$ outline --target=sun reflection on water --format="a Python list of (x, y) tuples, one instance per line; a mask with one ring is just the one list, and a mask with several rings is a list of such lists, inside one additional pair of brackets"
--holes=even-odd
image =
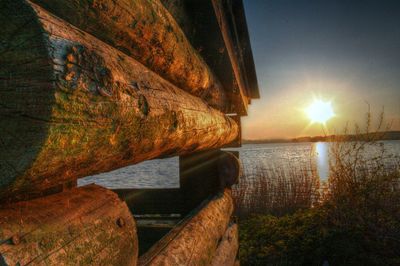
[(314, 148), (316, 160), (317, 170), (319, 176), (321, 181), (327, 181), (329, 176), (329, 144), (325, 142), (316, 142), (318, 143), (314, 143)]

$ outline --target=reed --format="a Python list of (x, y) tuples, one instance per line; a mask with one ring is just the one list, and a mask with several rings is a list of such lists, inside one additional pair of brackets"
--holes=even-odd
[(327, 262), (331, 265), (400, 265), (400, 158), (387, 149), (381, 140), (390, 125), (384, 127), (383, 112), (378, 118), (375, 128), (372, 127), (372, 117), (369, 111), (366, 116), (365, 128), (354, 125), (354, 138), (350, 139), (345, 136), (349, 134), (348, 126), (344, 129), (343, 133), (334, 138), (330, 146), (330, 171), (328, 181), (321, 190), (313, 163), (309, 170), (291, 165), (287, 166), (274, 166), (267, 169), (255, 169), (253, 174), (243, 177), (234, 190), (237, 212), (240, 219), (240, 254), (242, 265), (321, 265)]
[(245, 218), (252, 215), (267, 214), (278, 216), (294, 213), (296, 210), (309, 208), (318, 201), (319, 195), (319, 179), (315, 168), (310, 169), (303, 166), (298, 166), (290, 164), (286, 167), (282, 166), (272, 166), (268, 168), (259, 167), (253, 170), (250, 174), (246, 174), (241, 177), (239, 184), (234, 187), (233, 193), (236, 209), (236, 215), (241, 218)]

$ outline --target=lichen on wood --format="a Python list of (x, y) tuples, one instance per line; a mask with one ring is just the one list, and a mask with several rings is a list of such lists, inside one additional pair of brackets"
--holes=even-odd
[(2, 61), (0, 68), (0, 128), (1, 132), (0, 167), (0, 201), (27, 199), (32, 191), (43, 191), (81, 177), (111, 170), (153, 158), (185, 154), (200, 150), (219, 147), (234, 140), (238, 133), (238, 126), (233, 120), (209, 106), (206, 102), (183, 91), (123, 53), (52, 15), (37, 5), (24, 1), (5, 0), (0, 11), (3, 25), (0, 30), (7, 45), (0, 47), (0, 57)]
[(90, 185), (85, 187), (75, 188), (69, 191), (29, 201), (10, 204), (0, 206), (0, 261), (8, 265), (136, 265), (138, 253), (138, 242), (135, 222), (126, 205), (116, 194), (104, 188), (94, 185)]

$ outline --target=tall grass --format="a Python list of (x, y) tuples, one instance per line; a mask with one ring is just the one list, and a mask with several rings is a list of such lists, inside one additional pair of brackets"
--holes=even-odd
[(240, 255), (244, 264), (255, 265), (321, 265), (325, 260), (334, 265), (400, 265), (400, 159), (387, 151), (381, 139), (388, 127), (383, 127), (383, 113), (378, 119), (377, 126), (372, 130), (372, 118), (369, 111), (366, 117), (366, 125), (363, 129), (355, 125), (352, 139), (345, 136), (350, 133), (347, 126), (343, 133), (333, 138), (330, 147), (330, 172), (325, 191), (320, 188), (315, 168), (311, 163), (311, 170), (290, 166), (288, 167), (276, 166), (269, 170), (255, 169), (255, 176), (243, 177), (234, 192), (238, 215), (242, 218)]
[[(366, 121), (366, 126), (364, 130), (355, 124), (354, 132), (357, 137), (357, 141), (345, 141), (338, 137), (335, 141), (330, 150), (331, 159), (330, 164), (329, 190), (324, 199), (324, 207), (329, 211), (328, 221), (332, 227), (343, 228), (351, 232), (356, 232), (361, 236), (360, 241), (368, 256), (372, 253), (375, 257), (396, 259), (396, 263), (400, 263), (400, 159), (387, 151), (381, 139), (388, 127), (382, 130), (383, 120), (383, 113), (379, 118), (375, 129), (371, 131), (371, 115), (368, 111)], [(375, 150), (373, 157), (364, 151), (367, 150)], [(369, 257), (372, 265), (374, 258)], [(348, 132), (347, 128), (343, 131)]]
[(269, 214), (277, 216), (281, 216), (286, 214), (293, 213), (300, 209), (310, 208), (314, 203), (318, 201), (319, 193), (319, 179), (317, 174), (315, 168), (310, 169), (300, 166), (289, 165), (287, 167), (279, 166), (273, 166), (268, 169), (259, 167), (253, 170), (253, 174), (243, 176), (233, 190), (233, 194), (236, 208), (236, 216), (243, 218), (253, 215), (262, 214)]

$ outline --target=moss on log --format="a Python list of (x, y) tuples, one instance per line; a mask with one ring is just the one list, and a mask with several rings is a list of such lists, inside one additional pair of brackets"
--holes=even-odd
[(232, 224), (227, 230), (224, 235), (219, 244), (214, 257), (212, 261), (211, 266), (220, 266), (222, 265), (227, 266), (231, 266), (235, 265), (236, 258), (239, 246), (238, 233), (238, 228), (237, 224)]
[(228, 226), (233, 209), (233, 203), (230, 190), (226, 190), (218, 195), (207, 201), (190, 215), (185, 222), (173, 229), (153, 247), (146, 253), (139, 258), (139, 265), (193, 265), (197, 266), (204, 265), (210, 265), (217, 249), (219, 241), (225, 233)]
[(116, 194), (104, 188), (94, 185), (76, 188), (69, 191), (30, 201), (0, 206), (0, 265), (13, 265), (136, 265), (138, 253), (138, 245), (135, 223), (125, 203), (119, 199)]
[(225, 94), (221, 84), (198, 53), (190, 44), (182, 30), (162, 4), (157, 0), (150, 1), (146, 0), (99, 0), (95, 1), (79, 0), (32, 0), (52, 13), (129, 55), (181, 88), (205, 100), (212, 106), (221, 110), (225, 110)]
[(0, 31), (3, 41), (0, 47), (0, 185), (0, 201), (24, 199), (31, 191), (42, 191), (75, 179), (96, 173), (108, 171), (142, 161), (163, 156), (179, 155), (221, 146), (234, 140), (238, 133), (238, 124), (220, 112), (211, 108), (202, 100), (179, 89), (125, 54), (54, 16), (38, 6), (21, 0), (5, 0), (0, 3), (0, 19), (3, 26)]

